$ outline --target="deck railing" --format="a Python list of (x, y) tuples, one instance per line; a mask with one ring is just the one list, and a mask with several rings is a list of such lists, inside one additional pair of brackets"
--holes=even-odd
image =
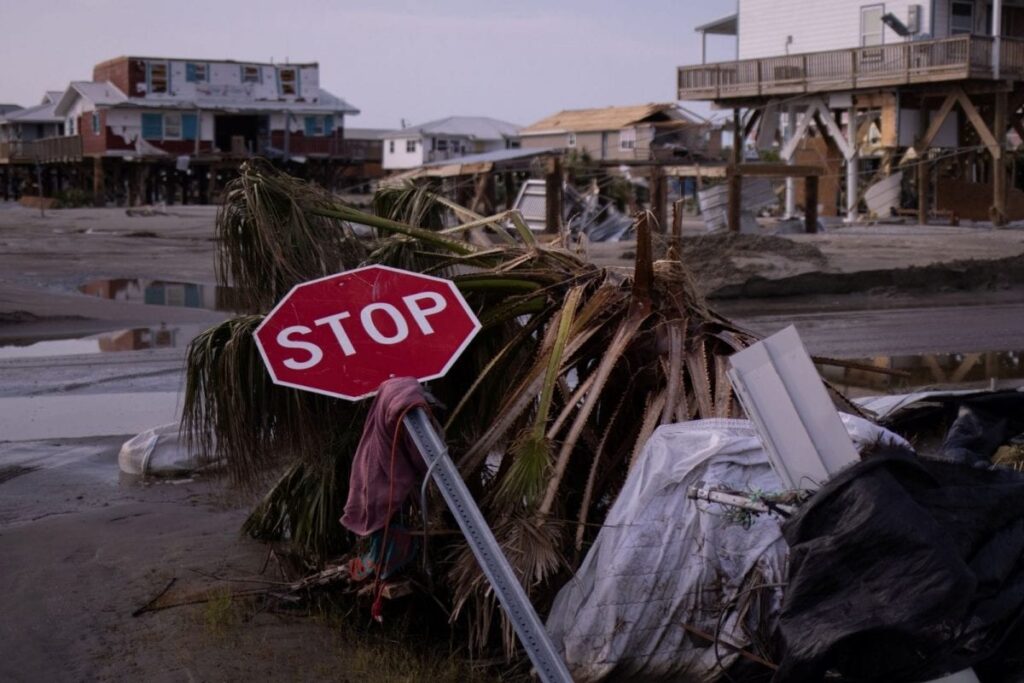
[(0, 142), (0, 162), (9, 163), (46, 163), (78, 161), (82, 159), (82, 145), (80, 136), (57, 136), (31, 140), (24, 140)]
[[(832, 91), (944, 81), (994, 78), (993, 67), (994, 41), (992, 37), (963, 35), (951, 38), (745, 60), (678, 68), (679, 100), (716, 100)], [(1002, 38), (1001, 78), (1024, 79), (1024, 39)]]

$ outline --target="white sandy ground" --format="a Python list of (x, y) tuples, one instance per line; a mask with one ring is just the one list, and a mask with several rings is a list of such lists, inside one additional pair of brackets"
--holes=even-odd
[[(179, 408), (184, 354), (181, 348), (45, 358), (0, 359), (0, 578), (0, 681), (163, 680), (325, 680), (346, 669), (349, 652), (336, 631), (312, 620), (261, 614), (225, 629), (211, 628), (205, 607), (182, 608), (133, 618), (129, 615), (175, 577), (178, 596), (222, 584), (207, 576), (252, 577), (264, 563), (265, 547), (238, 536), (238, 530), (251, 500), (210, 481), (141, 484), (117, 475), (117, 450), (129, 435), (168, 420)], [(120, 209), (81, 209), (46, 214), (0, 203), (0, 316), (21, 311), (37, 316), (30, 322), (0, 322), (0, 341), (57, 335), (71, 336), (163, 323), (202, 327), (224, 319), (225, 313), (98, 300), (74, 291), (84, 281), (106, 277), (139, 277), (214, 283), (213, 207), (170, 207), (171, 216), (129, 217)], [(943, 344), (961, 351), (1024, 347), (1024, 298), (1016, 292), (806, 297), (789, 302), (725, 301), (720, 307), (765, 334), (796, 320), (813, 354), (854, 356), (932, 350)], [(827, 258), (826, 270), (835, 272), (918, 265), (963, 258), (1001, 258), (1024, 252), (1024, 231), (877, 225), (791, 239), (817, 244)], [(782, 277), (819, 267), (764, 253), (740, 263), (770, 277)], [(591, 245), (596, 260), (626, 266), (621, 254), (633, 244)], [(690, 223), (687, 234), (700, 232)]]

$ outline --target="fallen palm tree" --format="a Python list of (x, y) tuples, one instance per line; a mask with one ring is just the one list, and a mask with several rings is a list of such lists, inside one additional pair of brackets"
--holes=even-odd
[[(249, 313), (204, 332), (190, 345), (184, 427), (198, 456), (223, 460), (238, 485), (271, 487), (246, 523), (246, 531), (259, 538), (288, 538), (315, 566), (354, 549), (357, 541), (338, 524), (347, 493), (349, 466), (366, 412), (365, 402), (354, 404), (273, 385), (251, 335), (263, 316), (293, 285), (372, 262), (452, 278), (485, 326), (445, 378), (430, 383), (430, 391), (446, 409), (438, 411), (452, 455), (519, 576), (541, 608), (576, 567), (620, 489), (638, 451), (659, 424), (733, 415), (738, 411), (726, 373), (727, 357), (753, 340), (706, 306), (679, 260), (653, 260), (650, 217), (638, 217), (636, 266), (632, 276), (596, 267), (563, 243), (539, 244), (517, 213), (484, 218), (420, 190), (393, 190), (377, 197), (378, 216), (361, 212), (310, 186), (257, 163), (244, 165), (218, 216), (220, 281), (238, 287)], [(482, 647), (497, 634), (496, 605), (469, 549), (459, 536), (443, 535), (429, 539), (439, 587), (454, 617), (467, 620), (473, 646)], [(443, 505), (430, 505), (429, 527), (444, 528)], [(452, 211), (460, 224), (443, 229), (440, 215)]]

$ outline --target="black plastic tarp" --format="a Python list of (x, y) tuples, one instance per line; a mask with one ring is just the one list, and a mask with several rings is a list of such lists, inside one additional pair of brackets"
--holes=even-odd
[(845, 681), (926, 681), (973, 666), (983, 681), (1024, 681), (1024, 476), (1014, 472), (986, 470), (924, 459), (904, 450), (887, 450), (871, 456), (833, 478), (784, 525), (784, 535), (791, 548), (789, 582), (779, 623), (785, 651), (775, 682), (818, 682), (830, 671), (840, 673)]

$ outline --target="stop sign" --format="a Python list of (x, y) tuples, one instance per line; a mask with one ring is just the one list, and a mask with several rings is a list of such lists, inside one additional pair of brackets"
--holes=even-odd
[(374, 265), (296, 285), (277, 305), (255, 331), (256, 344), (275, 383), (354, 401), (372, 395), (383, 381), (393, 377), (410, 376), (425, 381), (443, 376), (482, 326), (452, 281), (378, 265)]

